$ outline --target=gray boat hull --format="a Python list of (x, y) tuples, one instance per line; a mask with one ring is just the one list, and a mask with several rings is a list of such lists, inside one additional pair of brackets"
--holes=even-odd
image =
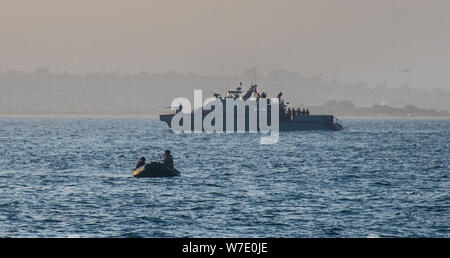
[[(307, 115), (302, 116), (297, 116), (291, 121), (279, 122), (279, 131), (298, 131), (321, 130), (326, 130), (337, 131), (343, 129), (342, 125), (331, 115)], [(171, 129), (172, 119), (175, 114), (165, 114), (160, 116), (160, 121), (165, 122)], [(245, 131), (249, 131), (248, 119), (246, 119)], [(195, 129), (194, 128), (193, 122), (194, 120), (192, 116), (191, 123), (191, 130)], [(237, 131), (236, 121), (235, 123), (234, 131)], [(226, 131), (226, 125), (224, 122), (224, 131)], [(259, 130), (259, 124), (258, 126), (258, 132)]]

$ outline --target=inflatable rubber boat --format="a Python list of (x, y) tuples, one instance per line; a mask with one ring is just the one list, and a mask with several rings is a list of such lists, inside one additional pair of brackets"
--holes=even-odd
[(133, 171), (133, 177), (169, 177), (180, 176), (180, 172), (177, 170), (173, 168), (167, 166), (162, 163), (158, 162), (152, 162), (140, 167)]

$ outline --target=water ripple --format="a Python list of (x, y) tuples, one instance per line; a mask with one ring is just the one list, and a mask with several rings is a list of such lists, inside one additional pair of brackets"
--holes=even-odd
[[(339, 132), (282, 132), (277, 145), (259, 145), (260, 134), (227, 134), (217, 135), (195, 134), (175, 135), (156, 119), (44, 119), (39, 118), (15, 119), (0, 119), (0, 236), (11, 237), (347, 237), (450, 237), (450, 182), (449, 178), (450, 120), (344, 120), (346, 130)], [(133, 179), (130, 171), (139, 157), (145, 155), (148, 160), (157, 160), (165, 149), (171, 149), (175, 159), (175, 166), (183, 173), (180, 178)]]

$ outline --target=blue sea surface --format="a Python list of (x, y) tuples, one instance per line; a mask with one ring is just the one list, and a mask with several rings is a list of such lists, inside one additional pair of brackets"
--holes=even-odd
[[(163, 123), (153, 118), (0, 118), (0, 237), (450, 237), (450, 119), (344, 119), (344, 131), (281, 132), (279, 142), (272, 145), (261, 145), (259, 134), (175, 134)], [(175, 165), (181, 172), (181, 178), (132, 178), (132, 171), (139, 157), (146, 156), (148, 161), (159, 159), (165, 149), (172, 149)]]

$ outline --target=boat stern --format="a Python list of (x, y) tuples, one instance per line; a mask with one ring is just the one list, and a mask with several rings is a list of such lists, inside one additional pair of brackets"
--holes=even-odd
[(162, 114), (164, 115), (159, 115), (159, 117), (160, 121), (165, 122), (169, 127), (170, 129), (171, 127), (171, 122), (174, 115), (172, 114)]
[(333, 127), (335, 131), (338, 131), (343, 130), (343, 126), (341, 121), (335, 117), (334, 118), (333, 123)]

